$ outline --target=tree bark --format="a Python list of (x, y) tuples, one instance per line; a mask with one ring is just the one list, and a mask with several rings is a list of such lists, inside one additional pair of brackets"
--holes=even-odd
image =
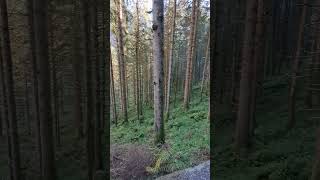
[(0, 45), (0, 84), (1, 82), (0, 87), (2, 104), (2, 109), (4, 121), (6, 128), (7, 141), (8, 151), (8, 164), (10, 172), (9, 177), (10, 175), (10, 180), (12, 180), (14, 179), (13, 174), (13, 167), (11, 163), (12, 161), (12, 157), (11, 144), (10, 142), (11, 136), (9, 132), (9, 121), (7, 103), (6, 86), (5, 82), (4, 67), (2, 53), (2, 48)]
[(172, 73), (173, 55), (174, 55), (175, 31), (176, 21), (175, 23), (176, 15), (176, 0), (174, 0), (173, 3), (174, 3), (173, 8), (173, 16), (171, 34), (171, 40), (169, 52), (168, 66), (167, 83), (167, 90), (165, 104), (166, 102), (165, 108), (166, 106), (165, 115), (165, 120), (168, 121), (169, 117), (170, 99), (171, 89)]
[(82, 0), (81, 7), (82, 11), (83, 25), (83, 35), (82, 33), (84, 44), (84, 48), (83, 52), (86, 63), (86, 73), (87, 103), (87, 115), (86, 119), (87, 129), (87, 135), (86, 144), (87, 156), (88, 178), (88, 180), (93, 180), (94, 170), (94, 126), (92, 118), (92, 116), (94, 113), (93, 95), (92, 84), (92, 71), (91, 54), (90, 49), (91, 45), (90, 36), (90, 17), (89, 6), (91, 2), (90, 0)]
[(288, 105), (289, 115), (287, 127), (288, 129), (289, 130), (294, 127), (295, 123), (295, 108), (296, 100), (295, 102), (296, 94), (296, 83), (297, 75), (299, 68), (301, 49), (303, 44), (304, 28), (306, 13), (306, 8), (307, 0), (304, 0), (304, 4), (302, 8), (302, 13), (300, 17), (299, 23), (299, 30), (298, 35), (297, 48), (295, 54), (292, 68), (291, 81), (289, 91), (289, 100)]
[(187, 64), (185, 80), (184, 91), (184, 98), (183, 105), (185, 109), (188, 109), (189, 107), (190, 91), (192, 80), (192, 70), (194, 53), (195, 39), (195, 34), (196, 28), (195, 30), (196, 22), (196, 15), (197, 10), (196, 3), (197, 5), (197, 0), (193, 0), (192, 3), (192, 9), (191, 24), (191, 28), (189, 38), (189, 42), (187, 60)]
[(112, 121), (116, 124), (114, 125), (117, 125), (117, 114), (116, 103), (115, 92), (114, 81), (113, 70), (113, 66), (111, 61), (110, 66), (111, 75), (110, 73), (111, 78), (110, 76), (111, 80), (111, 90), (112, 96), (110, 97), (112, 97), (111, 101), (112, 99), (111, 103), (112, 101), (111, 105), (112, 103), (113, 116), (114, 120)]
[(164, 53), (163, 45), (164, 37), (164, 14), (163, 10), (164, 4), (163, 0), (153, 0), (153, 23), (152, 27), (153, 33), (153, 76), (154, 98), (154, 115), (155, 137), (155, 144), (161, 144), (165, 143), (164, 120), (163, 114), (164, 106), (164, 100), (163, 91), (164, 81), (163, 83), (164, 75), (163, 69)]
[(79, 11), (79, 6), (78, 1), (74, 1), (73, 23), (73, 31), (74, 35), (73, 44), (73, 50), (74, 56), (72, 60), (73, 80), (73, 90), (74, 94), (73, 105), (73, 117), (75, 124), (77, 128), (77, 136), (80, 140), (84, 136), (83, 129), (83, 119), (82, 112), (81, 97), (82, 93), (81, 88), (81, 71), (80, 71), (83, 61), (82, 63), (83, 58), (80, 54), (81, 50), (79, 45), (80, 43), (79, 39), (81, 39), (80, 35), (78, 31), (80, 29), (80, 25), (79, 20), (80, 22)]
[(16, 105), (14, 91), (13, 69), (13, 65), (11, 53), (11, 46), (9, 28), (8, 23), (8, 19), (7, 4), (6, 0), (0, 0), (0, 6), (2, 26), (2, 50), (4, 70), (5, 84), (6, 88), (5, 93), (7, 96), (7, 102), (8, 114), (9, 126), (8, 133), (10, 136), (10, 140), (9, 140), (11, 148), (12, 162), (11, 167), (12, 165), (12, 172), (13, 180), (19, 180), (23, 177), (21, 176), (20, 163), (20, 151), (18, 133), (17, 123), (16, 110)]
[(39, 93), (38, 88), (37, 69), (38, 69), (36, 59), (36, 46), (35, 42), (34, 21), (34, 0), (29, 0), (27, 1), (28, 15), (29, 32), (30, 44), (30, 57), (32, 65), (33, 90), (32, 109), (32, 117), (35, 121), (34, 122), (34, 126), (36, 137), (38, 155), (39, 169), (42, 169), (42, 165), (41, 158), (42, 160), (41, 154), (42, 156), (41, 147), (40, 127), (39, 110)]
[(236, 124), (235, 148), (238, 153), (242, 150), (246, 150), (248, 146), (249, 142), (249, 130), (250, 96), (250, 71), (252, 67), (253, 58), (254, 42), (254, 36), (256, 28), (257, 3), (255, 0), (254, 0), (247, 0), (246, 15), (245, 28), (244, 39), (244, 43), (242, 51), (241, 77), (240, 82), (239, 106), (238, 111), (238, 116)]
[(205, 63), (204, 65), (202, 77), (201, 84), (200, 97), (200, 101), (202, 101), (202, 98), (203, 90), (206, 79), (207, 74), (209, 69), (208, 66), (209, 58), (210, 42), (210, 33), (209, 31), (208, 40), (206, 51)]
[(139, 13), (138, 0), (136, 3), (136, 17), (137, 15), (136, 38), (135, 52), (136, 57), (135, 68), (136, 82), (135, 80), (136, 86), (136, 99), (137, 117), (138, 119), (141, 123), (140, 116), (141, 103), (140, 90), (141, 92), (140, 83), (140, 72), (139, 68), (140, 64), (139, 59), (139, 40), (140, 42), (139, 37), (140, 34), (139, 29)]
[(251, 137), (253, 135), (256, 124), (255, 114), (256, 110), (256, 105), (257, 87), (258, 73), (257, 68), (258, 70), (258, 65), (262, 63), (263, 56), (264, 44), (264, 20), (263, 22), (264, 16), (264, 0), (258, 0), (257, 18), (256, 31), (255, 40), (254, 53), (252, 66), (251, 71), (251, 83), (250, 104), (250, 133)]
[(39, 97), (39, 113), (40, 125), (41, 143), (42, 161), (41, 159), (42, 168), (41, 173), (43, 178), (41, 179), (52, 180), (56, 179), (55, 168), (54, 155), (52, 119), (51, 104), (50, 81), (49, 58), (48, 45), (48, 13), (48, 0), (34, 0), (34, 25), (35, 35), (36, 53), (36, 57), (38, 68), (38, 72), (37, 76), (39, 84), (38, 83)]
[(101, 102), (100, 83), (101, 85), (100, 70), (101, 66), (99, 54), (99, 45), (98, 36), (99, 38), (98, 29), (98, 0), (93, 0), (92, 14), (93, 22), (92, 20), (93, 36), (93, 43), (95, 51), (95, 56), (94, 54), (95, 62), (95, 73), (96, 82), (95, 86), (96, 88), (95, 97), (96, 119), (94, 125), (94, 147), (94, 153), (95, 171), (102, 169), (102, 154), (101, 149), (102, 151), (101, 126), (100, 128), (101, 122)]
[(126, 82), (124, 56), (123, 37), (122, 18), (122, 0), (119, 0), (117, 1), (118, 5), (118, 18), (117, 25), (119, 32), (118, 31), (119, 49), (119, 53), (120, 75), (121, 96), (122, 111), (124, 118), (124, 122), (128, 122), (127, 107), (127, 101), (126, 86)]

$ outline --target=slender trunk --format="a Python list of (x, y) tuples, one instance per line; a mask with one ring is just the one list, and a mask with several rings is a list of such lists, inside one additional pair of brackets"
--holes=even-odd
[(252, 66), (251, 71), (251, 83), (250, 112), (250, 133), (251, 137), (253, 135), (256, 124), (255, 114), (256, 110), (256, 106), (257, 86), (257, 80), (258, 74), (257, 67), (258, 69), (258, 64), (261, 64), (261, 59), (263, 58), (262, 53), (264, 49), (264, 21), (263, 22), (264, 16), (264, 1), (262, 0), (258, 0), (257, 19), (256, 29), (255, 42), (254, 53)]
[(165, 117), (164, 117), (167, 122), (169, 118), (170, 99), (170, 95), (172, 76), (172, 64), (174, 52), (175, 33), (175, 29), (176, 23), (175, 24), (176, 13), (176, 0), (174, 0), (173, 3), (174, 3), (173, 8), (173, 18), (172, 23), (171, 36), (171, 40), (169, 52), (168, 66), (167, 83), (167, 90), (165, 103), (166, 103), (165, 107), (166, 107), (165, 113)]
[(122, 19), (122, 0), (118, 0), (118, 17), (117, 26), (119, 31), (118, 35), (119, 45), (119, 56), (120, 72), (120, 76), (121, 92), (121, 96), (122, 112), (124, 116), (124, 122), (128, 122), (127, 107), (127, 101), (126, 86), (126, 82), (124, 56), (123, 36)]
[(205, 84), (206, 76), (208, 72), (209, 67), (208, 69), (207, 65), (208, 66), (209, 57), (210, 43), (210, 31), (208, 37), (208, 42), (206, 52), (205, 63), (204, 65), (202, 79), (201, 84), (200, 97), (200, 101), (202, 101), (202, 97), (204, 85)]
[(1, 99), (2, 101), (3, 109), (2, 109), (4, 121), (6, 128), (7, 139), (8, 153), (8, 164), (10, 172), (10, 180), (13, 180), (14, 178), (14, 173), (12, 163), (12, 149), (10, 141), (11, 137), (11, 135), (9, 132), (9, 120), (7, 102), (7, 95), (6, 90), (4, 66), (2, 54), (2, 47), (0, 46), (0, 86), (1, 89), (0, 90), (2, 95)]
[(36, 46), (35, 42), (34, 21), (34, 5), (33, 0), (28, 0), (27, 3), (28, 13), (28, 17), (30, 45), (30, 57), (32, 65), (32, 70), (33, 88), (32, 109), (32, 116), (35, 121), (34, 122), (34, 126), (36, 137), (38, 155), (39, 169), (42, 169), (42, 163), (41, 161), (42, 157), (40, 133), (40, 129), (39, 108), (39, 99), (38, 88), (37, 69), (38, 69), (36, 59)]
[(163, 69), (164, 53), (163, 49), (164, 47), (163, 41), (164, 39), (164, 15), (163, 10), (164, 4), (163, 0), (153, 0), (153, 23), (152, 27), (153, 33), (153, 62), (154, 62), (153, 67), (153, 76), (154, 98), (154, 115), (155, 139), (155, 144), (161, 144), (165, 143), (164, 120), (163, 114), (164, 106), (164, 100), (163, 91), (164, 81), (163, 83), (164, 75)]
[(51, 59), (52, 61), (52, 83), (53, 97), (54, 115), (55, 130), (55, 134), (56, 142), (57, 146), (60, 146), (60, 142), (58, 136), (59, 138), (58, 131), (59, 117), (60, 113), (59, 108), (60, 108), (59, 101), (59, 93), (57, 83), (57, 64), (56, 59)]
[(113, 66), (111, 61), (110, 66), (111, 75), (110, 73), (111, 78), (110, 76), (111, 80), (111, 89), (112, 87), (111, 91), (112, 95), (111, 97), (112, 97), (111, 101), (112, 99), (113, 114), (113, 118), (114, 118), (113, 122), (114, 122), (116, 126), (117, 124), (117, 114), (116, 103), (115, 92), (114, 81), (113, 70)]
[(74, 33), (73, 46), (73, 50), (74, 56), (72, 60), (73, 80), (73, 90), (74, 94), (73, 105), (73, 116), (75, 124), (77, 128), (77, 137), (80, 139), (84, 137), (83, 128), (83, 118), (82, 114), (81, 95), (82, 94), (81, 87), (81, 71), (80, 71), (82, 63), (82, 58), (83, 58), (80, 54), (81, 49), (80, 51), (79, 39), (81, 39), (80, 35), (78, 31), (80, 27), (79, 19), (79, 5), (77, 1), (74, 1), (74, 6), (73, 29)]
[(184, 98), (183, 105), (185, 109), (188, 109), (189, 107), (189, 100), (191, 84), (192, 74), (193, 59), (194, 55), (195, 38), (196, 14), (197, 10), (196, 3), (197, 5), (197, 0), (193, 0), (192, 3), (192, 9), (191, 24), (191, 28), (189, 38), (188, 52), (187, 59), (187, 64), (185, 80), (184, 87)]
[(291, 80), (289, 92), (289, 100), (288, 105), (289, 105), (288, 109), (289, 111), (289, 115), (287, 127), (289, 129), (293, 128), (295, 124), (295, 108), (296, 100), (295, 102), (296, 95), (296, 91), (297, 75), (299, 68), (299, 61), (301, 52), (302, 44), (303, 46), (304, 27), (306, 15), (306, 7), (307, 0), (304, 0), (304, 4), (302, 8), (302, 14), (301, 14), (299, 22), (300, 22), (298, 35), (297, 48), (296, 50), (292, 68)]
[(239, 99), (238, 116), (236, 124), (235, 149), (239, 154), (242, 149), (246, 150), (249, 144), (249, 131), (250, 103), (250, 91), (251, 87), (250, 80), (250, 71), (252, 67), (253, 60), (254, 40), (254, 36), (256, 28), (257, 3), (255, 0), (254, 0), (250, 0), (247, 2), (246, 13), (246, 20), (244, 38), (244, 45), (242, 51), (242, 56), (241, 73)]
[(178, 78), (180, 78), (179, 73), (180, 75), (180, 53), (181, 45), (179, 45), (178, 54), (177, 52), (178, 56), (177, 54), (176, 68), (175, 81), (174, 96), (174, 107), (176, 107), (176, 103), (177, 99), (176, 101), (178, 91), (179, 89), (179, 83), (180, 79)]
[(50, 72), (49, 68), (48, 37), (48, 27), (47, 23), (48, 19), (48, 0), (34, 0), (34, 24), (36, 48), (37, 52), (36, 57), (38, 68), (38, 78), (37, 76), (39, 82), (38, 86), (39, 92), (39, 113), (40, 125), (42, 161), (42, 179), (51, 180), (56, 179), (54, 157), (53, 135), (52, 130), (52, 119), (50, 89)]
[[(30, 111), (30, 106), (29, 97), (29, 93), (28, 78), (27, 78), (28, 76), (26, 72), (25, 73), (25, 101), (25, 112), (26, 120), (25, 118), (27, 125), (28, 135), (31, 135), (31, 128)], [(2, 133), (1, 132), (1, 125), (0, 126), (0, 137)], [(27, 69), (27, 66), (24, 67)], [(1, 123), (1, 121), (0, 119), (0, 125)], [(1, 116), (1, 112), (0, 115)], [(0, 118), (1, 119), (1, 117)]]
[(96, 120), (94, 124), (94, 131), (95, 135), (94, 140), (95, 147), (94, 148), (95, 160), (94, 158), (95, 165), (95, 169), (96, 171), (102, 169), (102, 154), (101, 149), (102, 151), (101, 126), (100, 128), (101, 122), (101, 99), (100, 86), (101, 82), (100, 75), (100, 67), (101, 65), (99, 55), (99, 43), (98, 38), (99, 34), (98, 29), (98, 0), (93, 0), (92, 14), (93, 18), (92, 26), (93, 30), (95, 55), (95, 70), (96, 76), (96, 96), (95, 100), (96, 114)]
[(136, 68), (135, 71), (136, 79), (135, 84), (136, 82), (136, 99), (137, 117), (140, 122), (140, 108), (141, 103), (140, 98), (141, 100), (140, 93), (141, 89), (140, 88), (140, 78), (139, 65), (140, 67), (139, 58), (139, 25), (139, 13), (138, 2), (137, 0), (136, 5), (137, 20), (136, 33), (136, 41), (135, 50), (136, 60), (135, 64)]
[(20, 165), (20, 151), (18, 135), (17, 121), (16, 112), (16, 105), (14, 91), (13, 69), (13, 65), (11, 53), (11, 46), (9, 28), (8, 23), (8, 19), (7, 4), (6, 0), (0, 0), (0, 6), (2, 25), (2, 44), (3, 48), (2, 50), (4, 70), (5, 83), (6, 87), (5, 93), (7, 96), (7, 103), (8, 113), (9, 125), (8, 134), (10, 134), (10, 141), (11, 149), (12, 161), (13, 180), (18, 180), (22, 178), (21, 174)]
[(87, 129), (87, 135), (86, 144), (87, 156), (88, 176), (88, 180), (93, 180), (94, 170), (94, 127), (93, 123), (92, 116), (94, 113), (93, 95), (92, 84), (92, 71), (91, 54), (90, 49), (91, 45), (90, 36), (90, 19), (89, 6), (91, 2), (91, 1), (87, 0), (83, 0), (81, 4), (83, 6), (81, 7), (83, 14), (83, 35), (84, 45), (85, 47), (83, 52), (86, 63), (86, 77), (87, 99), (87, 115), (86, 119)]
[[(105, 126), (106, 124), (106, 98), (107, 100), (106, 95), (107, 83), (106, 79), (109, 75), (110, 74), (105, 72), (109, 71), (106, 69), (109, 67), (107, 63), (107, 57), (108, 59), (106, 41), (107, 41), (106, 36), (107, 31), (108, 33), (106, 26), (105, 26), (107, 22), (106, 21), (106, 8), (105, 1), (101, 2), (102, 4), (102, 70), (101, 72), (102, 76), (101, 81), (102, 87), (102, 91), (101, 95), (102, 97), (101, 104), (102, 102), (101, 109), (101, 124), (102, 132), (103, 134), (106, 128)], [(110, 65), (111, 67), (111, 62)]]

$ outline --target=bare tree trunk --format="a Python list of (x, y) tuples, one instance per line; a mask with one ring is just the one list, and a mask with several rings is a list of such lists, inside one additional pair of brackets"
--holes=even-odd
[(47, 25), (48, 17), (48, 4), (47, 0), (34, 0), (34, 21), (36, 49), (36, 57), (38, 68), (38, 75), (37, 77), (39, 82), (38, 86), (39, 92), (39, 106), (40, 132), (41, 136), (42, 164), (42, 179), (51, 180), (56, 179), (55, 169), (54, 154), (52, 120), (51, 104), (50, 81), (49, 59), (48, 44), (48, 23)]
[(302, 8), (302, 14), (301, 14), (299, 22), (300, 22), (298, 35), (297, 48), (296, 50), (292, 68), (291, 80), (290, 87), (288, 108), (289, 112), (289, 117), (287, 127), (289, 129), (293, 128), (295, 124), (295, 107), (296, 101), (295, 103), (296, 93), (296, 83), (297, 75), (299, 68), (299, 61), (301, 50), (303, 44), (304, 28), (306, 13), (306, 7), (307, 0), (304, 0), (304, 4)]
[(74, 1), (73, 24), (74, 37), (73, 42), (73, 51), (74, 55), (72, 64), (73, 74), (73, 90), (74, 94), (73, 111), (73, 116), (75, 124), (77, 128), (77, 136), (80, 140), (84, 136), (83, 129), (83, 118), (82, 114), (81, 95), (82, 94), (81, 87), (81, 71), (80, 71), (82, 63), (83, 58), (80, 54), (81, 49), (80, 48), (80, 43), (79, 39), (81, 39), (80, 34), (79, 35), (78, 31), (80, 28), (79, 6), (78, 1)]
[(112, 87), (111, 91), (112, 95), (111, 97), (112, 97), (111, 101), (112, 99), (111, 103), (112, 101), (111, 105), (112, 103), (113, 116), (114, 120), (112, 121), (116, 124), (114, 125), (117, 125), (117, 114), (116, 103), (115, 92), (114, 81), (113, 70), (113, 66), (111, 61), (110, 65), (111, 75), (110, 73), (111, 78), (110, 76), (111, 80), (111, 89)]
[(87, 115), (86, 119), (87, 129), (87, 133), (86, 146), (87, 154), (88, 176), (88, 180), (93, 180), (94, 170), (94, 126), (92, 116), (94, 113), (93, 95), (92, 84), (92, 69), (91, 56), (90, 49), (91, 45), (90, 36), (90, 19), (89, 6), (91, 2), (90, 0), (82, 0), (81, 7), (83, 15), (83, 33), (84, 47), (85, 47), (83, 52), (86, 63), (86, 74), (87, 100)]
[(166, 99), (165, 104), (166, 102), (165, 108), (166, 106), (165, 115), (165, 119), (167, 122), (169, 118), (170, 94), (171, 87), (172, 75), (172, 65), (174, 50), (175, 34), (175, 30), (176, 22), (175, 24), (176, 12), (176, 0), (174, 0), (173, 3), (174, 3), (173, 8), (173, 18), (172, 23), (171, 36), (171, 40), (169, 52), (168, 66), (167, 83), (167, 88)]
[(30, 44), (30, 57), (32, 64), (32, 68), (33, 88), (32, 111), (32, 116), (35, 121), (34, 122), (34, 126), (36, 137), (38, 155), (39, 169), (42, 169), (42, 165), (41, 158), (42, 160), (41, 141), (40, 127), (39, 110), (39, 93), (38, 88), (37, 69), (38, 69), (36, 59), (36, 46), (35, 42), (34, 21), (34, 4), (33, 0), (29, 0), (27, 1), (28, 15), (29, 32)]
[(122, 0), (119, 0), (117, 1), (118, 5), (118, 20), (117, 25), (119, 32), (118, 36), (119, 44), (119, 53), (120, 75), (121, 93), (121, 100), (122, 108), (122, 112), (124, 116), (124, 122), (128, 122), (127, 107), (127, 101), (126, 86), (126, 82), (124, 56), (123, 38), (122, 17)]
[(164, 121), (163, 113), (164, 103), (163, 89), (164, 81), (163, 83), (164, 75), (163, 68), (164, 52), (163, 48), (164, 34), (164, 14), (163, 10), (164, 4), (163, 0), (153, 0), (153, 23), (152, 27), (153, 33), (153, 56), (154, 60), (153, 69), (153, 75), (154, 97), (154, 116), (155, 134), (156, 132), (155, 139), (155, 144), (162, 144), (165, 142)]
[(136, 5), (137, 20), (136, 33), (136, 41), (135, 50), (136, 60), (135, 64), (136, 70), (135, 68), (136, 79), (135, 84), (136, 82), (136, 99), (137, 117), (140, 122), (140, 109), (141, 103), (140, 90), (141, 92), (140, 85), (140, 75), (139, 68), (140, 64), (139, 59), (140, 58), (139, 55), (140, 55), (139, 52), (139, 11), (138, 2), (137, 0)]
[(2, 26), (2, 43), (3, 49), (2, 53), (3, 57), (4, 73), (6, 89), (5, 93), (7, 96), (7, 103), (8, 113), (9, 125), (8, 134), (10, 134), (10, 142), (11, 148), (12, 162), (13, 180), (18, 180), (22, 178), (21, 174), (20, 165), (20, 153), (18, 133), (17, 122), (16, 111), (16, 107), (14, 91), (13, 69), (13, 65), (11, 53), (11, 46), (9, 30), (8, 21), (7, 3), (6, 0), (0, 0), (0, 6)]
[(192, 3), (192, 9), (191, 24), (191, 28), (189, 38), (189, 44), (187, 54), (188, 52), (187, 59), (187, 64), (185, 80), (184, 89), (184, 98), (183, 105), (185, 109), (189, 109), (190, 91), (192, 79), (192, 74), (194, 51), (195, 43), (196, 23), (197, 5), (196, 7), (197, 1), (198, 0), (193, 0)]
[(208, 72), (209, 67), (208, 69), (207, 65), (208, 67), (209, 58), (210, 42), (210, 31), (208, 37), (208, 42), (206, 52), (205, 62), (203, 72), (201, 84), (200, 99), (200, 101), (202, 101), (202, 97), (204, 85), (206, 80), (206, 76)]
[(250, 133), (251, 137), (253, 135), (256, 124), (255, 114), (256, 110), (256, 106), (257, 86), (257, 80), (258, 74), (257, 67), (258, 69), (258, 64), (261, 64), (261, 59), (263, 59), (262, 53), (264, 49), (264, 42), (263, 38), (264, 34), (264, 20), (263, 22), (264, 16), (264, 1), (262, 0), (258, 0), (257, 19), (256, 29), (255, 42), (254, 53), (252, 66), (251, 71), (251, 83), (250, 112)]
[(239, 106), (238, 111), (238, 116), (236, 124), (235, 145), (236, 151), (239, 152), (243, 149), (246, 150), (249, 143), (249, 133), (250, 101), (250, 91), (251, 87), (250, 80), (250, 71), (252, 67), (253, 60), (254, 40), (254, 36), (256, 28), (257, 3), (255, 0), (254, 0), (247, 0), (246, 15), (244, 41), (244, 45), (242, 51), (241, 77), (240, 82)]
[[(27, 69), (27, 65), (25, 65), (26, 70), (25, 70), (24, 74), (25, 78), (25, 118), (27, 125), (28, 135), (31, 135), (31, 127), (30, 110), (29, 93), (28, 78)], [(0, 126), (0, 137), (1, 135), (1, 125)], [(1, 124), (1, 120), (0, 120), (0, 124)], [(1, 116), (1, 112), (0, 115)], [(1, 117), (0, 118), (1, 119)]]
[(59, 137), (58, 131), (59, 125), (59, 114), (60, 116), (59, 107), (60, 109), (59, 100), (59, 94), (57, 82), (57, 64), (56, 59), (51, 59), (52, 61), (52, 81), (53, 99), (54, 115), (55, 131), (56, 145), (59, 146), (60, 146), (60, 141), (58, 137)]
[(101, 149), (102, 151), (101, 126), (100, 128), (101, 122), (101, 100), (100, 85), (101, 81), (100, 76), (100, 67), (101, 65), (99, 55), (99, 45), (98, 36), (99, 38), (98, 29), (98, 0), (93, 0), (92, 15), (93, 20), (92, 24), (93, 32), (93, 36), (95, 53), (94, 58), (95, 56), (95, 60), (96, 86), (96, 96), (95, 100), (96, 114), (96, 119), (94, 125), (94, 146), (95, 144), (94, 151), (95, 156), (94, 159), (95, 165), (95, 169), (96, 171), (102, 169), (102, 154)]
[(0, 86), (1, 89), (0, 90), (2, 92), (2, 96), (1, 97), (3, 108), (2, 110), (5, 124), (6, 128), (7, 139), (8, 153), (8, 164), (10, 172), (9, 177), (10, 175), (10, 180), (12, 180), (14, 179), (14, 175), (12, 163), (10, 162), (14, 161), (12, 159), (12, 150), (10, 139), (11, 141), (11, 135), (9, 132), (9, 120), (7, 104), (7, 95), (6, 90), (4, 66), (2, 52), (2, 47), (0, 46)]
[(182, 63), (180, 61), (180, 55), (181, 49), (181, 45), (179, 45), (176, 65), (176, 69), (175, 80), (174, 95), (174, 107), (176, 107), (176, 102), (177, 94), (179, 90), (180, 73), (180, 67)]

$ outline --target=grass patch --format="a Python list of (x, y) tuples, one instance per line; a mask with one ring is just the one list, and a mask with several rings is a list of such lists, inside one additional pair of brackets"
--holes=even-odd
[[(163, 164), (158, 170), (157, 174), (168, 173), (195, 165), (205, 160), (209, 159), (209, 136), (210, 130), (209, 121), (207, 117), (208, 113), (208, 102), (206, 96), (202, 102), (197, 99), (192, 99), (189, 110), (187, 111), (183, 109), (181, 102), (177, 102), (175, 107), (171, 106), (170, 118), (165, 124), (166, 144), (166, 148), (161, 150), (155, 147), (153, 143), (154, 139), (153, 124), (153, 109), (144, 107), (143, 123), (139, 123), (133, 111), (129, 111), (129, 117), (131, 117), (128, 124), (123, 124), (116, 126), (112, 125), (111, 130), (111, 144), (129, 144), (146, 145), (152, 149), (154, 156), (159, 158), (162, 151), (166, 151), (168, 158), (163, 158), (166, 160), (161, 164)], [(192, 97), (196, 97), (199, 93), (199, 89), (196, 88)]]

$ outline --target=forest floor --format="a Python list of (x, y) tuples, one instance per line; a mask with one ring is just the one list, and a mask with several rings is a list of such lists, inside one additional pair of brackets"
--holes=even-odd
[[(60, 131), (61, 129), (61, 144), (59, 145), (55, 144), (55, 162), (56, 167), (57, 179), (62, 180), (85, 180), (87, 175), (85, 143), (85, 139), (78, 140), (76, 134), (74, 130), (74, 124), (71, 120), (71, 113), (67, 110), (71, 108), (67, 107), (64, 113), (64, 118), (61, 122)], [(34, 134), (29, 136), (26, 128), (27, 126), (24, 120), (20, 120), (19, 123), (19, 137), (21, 156), (21, 166), (26, 179), (27, 180), (35, 180), (35, 176), (40, 175), (39, 168), (39, 163), (36, 158), (38, 157), (38, 153), (36, 153), (36, 143)], [(6, 137), (0, 137), (0, 179), (10, 179), (7, 178), (9, 170), (8, 168), (7, 145)]]
[(288, 82), (280, 78), (270, 80), (264, 84), (264, 89), (263, 96), (259, 97), (257, 101), (257, 112), (256, 116), (257, 124), (252, 145), (248, 157), (243, 159), (236, 158), (234, 154), (232, 135), (234, 131), (234, 123), (230, 119), (230, 113), (223, 112), (223, 110), (218, 111), (216, 118), (218, 122), (215, 129), (214, 148), (214, 179), (219, 180), (306, 180), (310, 178), (312, 167), (312, 162), (315, 151), (315, 144), (316, 130), (319, 124), (316, 120), (311, 118), (314, 115), (300, 110), (304, 109), (304, 96), (303, 92), (299, 93), (297, 97), (297, 108), (296, 117), (297, 125), (290, 131), (286, 131), (286, 123), (288, 119), (287, 103), (288, 97)]
[(139, 123), (135, 114), (134, 108), (129, 113), (129, 123), (111, 127), (111, 173), (114, 179), (145, 179), (157, 177), (161, 175), (170, 173), (179, 170), (191, 167), (209, 159), (209, 133), (210, 129), (208, 117), (208, 98), (206, 95), (200, 103), (200, 99), (194, 97), (200, 97), (199, 88), (193, 90), (192, 98), (189, 111), (185, 111), (182, 106), (182, 95), (178, 96), (175, 108), (171, 102), (171, 115), (169, 119), (165, 124), (166, 144), (161, 148), (155, 147), (153, 141), (153, 109), (149, 107), (144, 107), (143, 122)]

